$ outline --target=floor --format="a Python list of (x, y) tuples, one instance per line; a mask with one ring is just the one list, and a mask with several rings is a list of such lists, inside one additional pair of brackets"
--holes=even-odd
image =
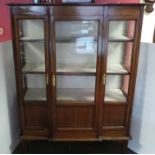
[[(119, 154), (123, 153), (121, 143), (113, 141), (97, 142), (57, 142), (39, 141), (32, 141), (34, 142), (29, 142), (27, 148), (27, 152), (23, 152), (22, 150), (22, 146), (20, 143), (19, 145), (13, 153), (16, 154), (20, 153), (35, 154)], [(128, 149), (126, 150), (126, 154), (135, 154), (134, 152)]]

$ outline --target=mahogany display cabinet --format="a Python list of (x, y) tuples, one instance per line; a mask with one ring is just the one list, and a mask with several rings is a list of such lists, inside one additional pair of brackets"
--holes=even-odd
[(114, 140), (123, 141), (127, 141), (131, 138), (130, 133), (130, 125), (133, 103), (139, 52), (140, 41), (143, 13), (143, 4), (106, 4), (102, 5), (94, 4), (32, 4), (9, 4), (11, 15), (13, 40), (14, 58), (18, 101), (20, 109), (22, 126), (22, 131), (21, 135), (22, 139), (42, 139), (66, 141)]

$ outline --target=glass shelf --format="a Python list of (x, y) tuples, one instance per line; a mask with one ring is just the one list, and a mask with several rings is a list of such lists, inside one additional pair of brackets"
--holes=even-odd
[(131, 63), (133, 48), (133, 43), (131, 42), (111, 42), (108, 44), (107, 61), (107, 73), (122, 74), (126, 74), (130, 73)]
[(82, 21), (55, 21), (55, 26), (56, 34), (55, 32), (56, 44), (56, 60), (57, 86), (56, 84), (57, 90), (57, 101), (63, 103), (77, 103), (81, 102), (86, 103), (94, 103), (95, 99), (96, 72), (97, 49), (98, 27), (98, 21)]
[(45, 24), (43, 19), (35, 19), (37, 20), (29, 19), (22, 19), (18, 20), (19, 33), (20, 37), (19, 39), (20, 49), (20, 60), (22, 68), (22, 85), (24, 94), (23, 99), (25, 101), (45, 101), (47, 100), (46, 95), (46, 79), (45, 70), (46, 72), (45, 63), (45, 40), (47, 40), (47, 38), (45, 38)]
[(113, 34), (113, 36), (109, 36), (109, 41), (112, 42), (127, 42), (125, 41), (129, 42), (127, 41), (133, 41), (133, 39), (126, 36), (125, 36), (118, 34)]
[(106, 89), (105, 96), (105, 102), (127, 102), (127, 98), (126, 97), (123, 93), (121, 89), (108, 89), (107, 91)]
[(129, 80), (130, 76), (128, 75), (119, 75), (115, 74), (117, 75), (107, 75), (106, 78), (105, 94), (105, 102), (127, 102), (128, 91), (129, 85)]
[(57, 86), (56, 84), (57, 90), (57, 101), (60, 101), (60, 99), (63, 103), (63, 101), (68, 102), (94, 102), (95, 96), (95, 82), (96, 84), (95, 78), (97, 77), (93, 76), (85, 76), (81, 75), (77, 76), (75, 75), (71, 76), (65, 75), (57, 75)]
[(94, 65), (92, 64), (77, 64), (73, 63), (75, 64), (57, 64), (57, 73), (60, 74), (66, 73), (67, 74), (84, 74), (95, 75), (96, 73), (96, 69)]
[(46, 101), (46, 89), (44, 88), (28, 88), (25, 93), (24, 98), (25, 101)]
[(85, 40), (87, 39), (87, 42), (91, 40), (91, 41), (96, 42), (97, 42), (97, 38), (94, 38), (94, 36), (86, 35), (78, 35), (80, 36), (66, 37), (56, 38), (56, 43), (67, 43), (78, 42), (76, 41), (81, 39), (82, 40), (83, 38), (87, 38)]
[(41, 101), (46, 100), (46, 79), (44, 74), (23, 74), (23, 87), (24, 97), (24, 101), (39, 101), (39, 100)]
[(94, 102), (94, 89), (74, 88), (58, 88), (57, 91), (57, 101), (60, 102), (66, 101), (69, 102)]
[(44, 37), (40, 37), (34, 36), (36, 37), (23, 37), (19, 39), (22, 41), (31, 41), (29, 42), (34, 41), (32, 42), (37, 41), (44, 41)]
[(107, 67), (107, 74), (129, 74), (128, 70), (123, 67), (123, 65), (119, 64), (108, 64)]

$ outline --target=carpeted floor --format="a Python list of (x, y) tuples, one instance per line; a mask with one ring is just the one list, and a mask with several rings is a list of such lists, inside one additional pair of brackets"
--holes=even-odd
[[(57, 142), (39, 141), (32, 141), (34, 142), (29, 142), (27, 146), (27, 151), (26, 153), (31, 154), (119, 154), (123, 153), (121, 143), (117, 142), (108, 141), (100, 142)], [(14, 154), (23, 153), (25, 153), (26, 152), (22, 152), (22, 148), (20, 143), (19, 145), (14, 152)], [(126, 153), (129, 154), (133, 154), (134, 152), (130, 151), (132, 150), (127, 149)]]

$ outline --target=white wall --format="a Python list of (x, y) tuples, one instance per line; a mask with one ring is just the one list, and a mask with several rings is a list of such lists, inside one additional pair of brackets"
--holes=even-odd
[(20, 129), (18, 113), (17, 109), (16, 98), (15, 78), (14, 68), (13, 59), (13, 55), (11, 41), (7, 41), (7, 42), (0, 43), (0, 154), (3, 153), (11, 153), (15, 148), (18, 142), (19, 138)]
[(138, 74), (137, 79), (136, 88), (133, 111), (131, 125), (131, 134), (133, 138), (129, 143), (129, 148), (133, 150), (137, 153), (146, 154), (155, 153), (155, 68), (155, 44), (143, 43), (141, 43), (140, 57), (139, 62)]
[(143, 26), (142, 28), (141, 45), (139, 63), (137, 79), (133, 111), (132, 115), (131, 128), (131, 134), (133, 139), (130, 141), (128, 147), (134, 151), (138, 153), (144, 154), (145, 153), (155, 153), (155, 111), (154, 113), (155, 105), (155, 68), (154, 70), (155, 62), (155, 44), (152, 44), (153, 37), (155, 26), (155, 10), (151, 13), (144, 13)]

